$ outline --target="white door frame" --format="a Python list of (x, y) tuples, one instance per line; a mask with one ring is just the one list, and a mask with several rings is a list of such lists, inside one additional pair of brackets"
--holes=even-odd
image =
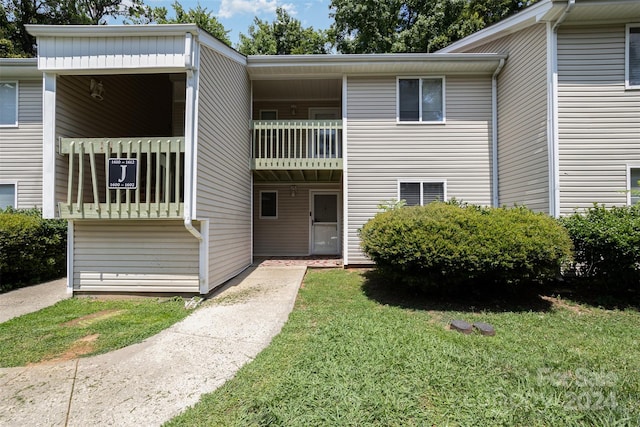
[(315, 206), (314, 203), (314, 195), (319, 194), (332, 194), (336, 195), (337, 204), (336, 205), (337, 213), (336, 211), (337, 219), (337, 255), (342, 254), (341, 229), (341, 218), (342, 200), (340, 196), (340, 190), (332, 190), (329, 189), (325, 190), (309, 190), (309, 212), (310, 210), (309, 219), (309, 255), (314, 255), (314, 247), (313, 222)]

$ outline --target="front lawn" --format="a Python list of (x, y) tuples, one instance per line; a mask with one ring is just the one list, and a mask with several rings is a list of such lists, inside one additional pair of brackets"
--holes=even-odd
[(156, 299), (98, 300), (86, 298), (72, 298), (61, 301), (50, 307), (0, 323), (0, 367), (10, 367), (55, 360), (67, 360), (107, 352), (142, 341), (181, 320), (190, 313), (184, 306), (182, 298), (160, 300)]
[[(214, 425), (227, 426), (273, 425), (290, 426), (340, 425), (363, 426), (427, 426), (436, 425), (493, 426), (640, 425), (640, 314), (636, 309), (608, 310), (551, 297), (520, 303), (507, 302), (475, 307), (455, 301), (434, 301), (422, 296), (390, 294), (382, 289), (375, 274), (356, 271), (326, 270), (308, 272), (289, 321), (267, 349), (216, 392), (205, 396), (197, 405), (169, 422), (170, 426)], [(447, 329), (452, 319), (488, 322), (496, 328), (496, 336), (466, 335)]]

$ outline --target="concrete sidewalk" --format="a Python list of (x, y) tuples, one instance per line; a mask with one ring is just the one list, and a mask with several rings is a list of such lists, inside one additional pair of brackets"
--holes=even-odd
[(129, 426), (157, 426), (170, 419), (198, 401), (201, 395), (212, 391), (234, 376), (237, 370), (252, 359), (269, 344), (287, 320), (306, 270), (305, 266), (252, 268), (226, 285), (221, 292), (181, 322), (141, 343), (103, 355), (57, 363), (43, 364), (26, 367), (0, 369), (0, 426), (83, 426), (106, 425)]
[(67, 292), (66, 283), (66, 279), (64, 278), (41, 284), (17, 289), (0, 295), (0, 323), (30, 312), (34, 312), (51, 305), (63, 299), (69, 298), (71, 294)]

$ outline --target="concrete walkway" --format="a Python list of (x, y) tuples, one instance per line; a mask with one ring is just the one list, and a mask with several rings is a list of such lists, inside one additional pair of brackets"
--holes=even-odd
[(39, 310), (71, 296), (66, 290), (66, 279), (60, 279), (38, 285), (31, 286), (14, 290), (0, 295), (0, 323), (25, 314)]
[(287, 320), (306, 270), (306, 266), (274, 267), (263, 266), (251, 269), (227, 284), (221, 292), (181, 322), (141, 343), (103, 355), (57, 363), (43, 364), (26, 367), (0, 369), (0, 426), (94, 426), (98, 425), (131, 426), (157, 426), (170, 419), (198, 401), (202, 394), (213, 391), (235, 375), (236, 371), (268, 345)]

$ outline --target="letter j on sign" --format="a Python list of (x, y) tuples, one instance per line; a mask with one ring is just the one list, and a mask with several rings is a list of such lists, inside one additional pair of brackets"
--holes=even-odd
[(137, 189), (137, 159), (121, 158), (109, 158), (108, 183), (108, 189)]

